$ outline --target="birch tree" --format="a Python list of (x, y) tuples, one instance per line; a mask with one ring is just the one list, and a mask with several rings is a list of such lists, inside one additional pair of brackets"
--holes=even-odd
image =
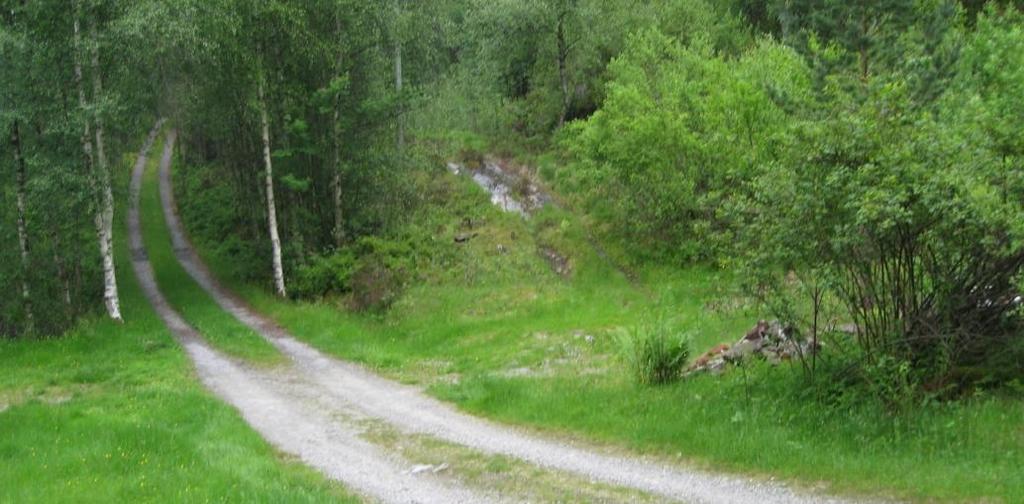
[(103, 87), (102, 72), (99, 61), (99, 42), (94, 20), (90, 23), (91, 45), (91, 68), (94, 106), (93, 113), (95, 124), (95, 136), (96, 156), (95, 163), (97, 183), (99, 190), (99, 208), (97, 216), (104, 282), (104, 298), (109, 316), (116, 320), (122, 320), (113, 251), (113, 228), (114, 204), (111, 179), (105, 144), (105, 132), (101, 105), (104, 94)]
[[(91, 172), (91, 183), (96, 202), (95, 215), (94, 219), (102, 264), (104, 302), (108, 316), (115, 321), (122, 321), (113, 253), (112, 241), (113, 201), (111, 183), (104, 145), (104, 132), (98, 109), (93, 102), (92, 114), (86, 95), (83, 73), (83, 60), (84, 52), (81, 31), (81, 23), (82, 11), (80, 2), (75, 2), (73, 26), (73, 57), (74, 73), (78, 94), (79, 106), (83, 115), (81, 140), (84, 159)], [(99, 52), (93, 26), (90, 54), (94, 102), (99, 100), (102, 95), (102, 79), (98, 62)], [(91, 121), (96, 121), (94, 150)]]
[(333, 219), (332, 236), (335, 247), (340, 248), (345, 240), (344, 226), (343, 188), (342, 175), (341, 144), (342, 144), (340, 121), (340, 106), (336, 105), (333, 115), (332, 135), (333, 139), (332, 188)]
[(31, 270), (30, 262), (27, 214), (27, 169), (23, 149), (21, 130), (22, 114), (21, 105), (25, 100), (18, 88), (23, 88), (25, 82), (17, 77), (25, 73), (20, 67), (27, 53), (27, 45), (25, 39), (15, 28), (15, 13), (12, 9), (8, 22), (0, 26), (0, 64), (9, 74), (4, 76), (11, 81), (0, 82), (3, 86), (0, 90), (0, 124), (6, 124), (8, 118), (10, 126), (9, 142), (14, 164), (14, 180), (16, 219), (20, 273), (20, 292), (25, 321), (25, 332), (30, 333), (34, 332), (34, 315), (32, 303), (30, 274)]
[(16, 173), (16, 182), (17, 230), (22, 271), (21, 286), (21, 292), (26, 320), (26, 332), (34, 333), (34, 318), (29, 277), (30, 273), (30, 261), (27, 228), (26, 209), (26, 167), (22, 149), (19, 120), (15, 119), (11, 129), (11, 144), (14, 157)]
[(259, 110), (263, 159), (265, 174), (265, 189), (268, 224), (268, 230), (272, 247), (272, 260), (274, 284), (276, 293), (281, 297), (287, 297), (282, 262), (281, 243), (278, 229), (277, 212), (274, 195), (274, 187), (270, 132), (265, 91), (265, 77), (261, 68), (257, 73), (257, 103)]
[(301, 13), (297, 8), (278, 2), (254, 2), (246, 6), (249, 10), (243, 14), (249, 23), (242, 28), (253, 35), (241, 48), (248, 54), (241, 54), (242, 59), (249, 62), (256, 89), (256, 105), (259, 122), (263, 167), (263, 190), (265, 198), (268, 234), (271, 246), (272, 271), (275, 293), (281, 297), (286, 297), (287, 293), (282, 256), (282, 246), (279, 229), (277, 205), (275, 195), (271, 125), (271, 116), (268, 104), (268, 95), (270, 91), (271, 76), (280, 72), (273, 65), (281, 63), (277, 59), (289, 46), (286, 41), (299, 36), (302, 26), (297, 20)]

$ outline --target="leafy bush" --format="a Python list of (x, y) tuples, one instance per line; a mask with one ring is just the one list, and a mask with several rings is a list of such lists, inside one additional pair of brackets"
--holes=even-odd
[(400, 296), (404, 290), (406, 282), (406, 272), (399, 269), (389, 269), (379, 260), (371, 260), (363, 263), (358, 270), (354, 272), (351, 285), (352, 291), (350, 306), (354, 309), (360, 311), (380, 311), (388, 309)]
[[(805, 328), (825, 328), (829, 322), (853, 321), (856, 325), (857, 359), (865, 384), (898, 384), (898, 390), (956, 391), (995, 373), (1021, 372), (991, 367), (992, 358), (1004, 355), (1024, 333), (1018, 296), (1024, 256), (1024, 189), (1019, 164), (1009, 163), (974, 122), (978, 116), (970, 112), (971, 100), (954, 93), (941, 101), (949, 115), (940, 122), (933, 113), (920, 113), (904, 80), (894, 79), (862, 98), (832, 94), (829, 106), (795, 125), (786, 156), (765, 167), (751, 184), (749, 201), (733, 201), (734, 209), (746, 219), (741, 247), (761, 291), (787, 317), (801, 311), (791, 303), (819, 305), (820, 300), (836, 300), (838, 309), (830, 313), (813, 312), (814, 320), (795, 321)], [(801, 291), (814, 294), (803, 300), (787, 301), (787, 292)]]
[(415, 241), (408, 237), (387, 239), (376, 237), (366, 237), (357, 241), (356, 252), (359, 256), (358, 266), (352, 277), (352, 293), (351, 304), (354, 309), (364, 311), (379, 311), (389, 308), (405, 289), (411, 276), (415, 270), (421, 253), (430, 254), (417, 248)]
[(805, 100), (810, 79), (809, 70), (794, 51), (766, 41), (737, 60), (727, 60), (700, 46), (688, 47), (656, 31), (647, 31), (631, 38), (624, 53), (609, 65), (610, 78), (603, 107), (587, 121), (573, 124), (562, 142), (576, 160), (570, 175), (591, 212), (611, 225), (612, 233), (657, 254), (684, 260), (713, 258), (722, 250), (714, 244), (729, 226), (717, 210), (732, 193), (742, 190), (758, 164), (776, 157), (780, 144), (779, 132), (785, 132), (789, 119), (780, 104)]
[(348, 295), (353, 308), (359, 310), (375, 310), (386, 309), (400, 296), (421, 253), (412, 240), (399, 237), (384, 238), (369, 236), (358, 240), (353, 244), (326, 256), (314, 256), (298, 267), (292, 281), (291, 294), (297, 298), (320, 298), (333, 295), (338, 296)]
[(314, 256), (296, 270), (290, 290), (292, 295), (298, 298), (316, 298), (323, 297), (332, 293), (345, 293), (350, 291), (350, 282), (357, 268), (356, 257), (352, 250), (347, 249), (325, 256)]
[(674, 331), (662, 322), (653, 324), (641, 325), (623, 332), (617, 337), (622, 357), (637, 381), (644, 385), (657, 385), (669, 383), (678, 379), (690, 356), (690, 342), (688, 338)]

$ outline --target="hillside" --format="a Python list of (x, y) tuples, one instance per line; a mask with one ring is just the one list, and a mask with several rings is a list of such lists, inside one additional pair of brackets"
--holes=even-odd
[(8, 287), (0, 306), (0, 502), (757, 502), (1024, 502), (1024, 101), (1024, 8), (1004, 0), (894, 0), (846, 3), (802, 0), (326, 0), (318, 2), (227, 0), (0, 0), (0, 283)]

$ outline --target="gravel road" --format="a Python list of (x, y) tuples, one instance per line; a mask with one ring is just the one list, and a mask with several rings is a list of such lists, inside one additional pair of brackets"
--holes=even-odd
[[(162, 125), (157, 123), (136, 160), (130, 189), (129, 238), (134, 272), (147, 299), (187, 352), (205, 386), (238, 410), (246, 421), (276, 448), (299, 458), (306, 464), (371, 499), (387, 503), (473, 503), (498, 501), (492, 496), (467, 489), (448, 479), (436, 478), (431, 474), (412, 474), (410, 463), (385, 453), (361, 437), (362, 432), (354, 423), (337, 421), (348, 413), (344, 409), (325, 406), (323, 401), (312, 401), (308, 394), (297, 394), (297, 390), (317, 390), (317, 384), (303, 381), (304, 375), (293, 373), (294, 365), (283, 369), (258, 369), (229, 359), (208, 346), (197, 332), (172, 308), (159, 290), (142, 238), (139, 208), (139, 196), (148, 153)], [(170, 165), (176, 134), (172, 131), (168, 134), (161, 162), (165, 168)]]
[[(176, 211), (171, 181), (170, 150), (165, 150), (159, 173), (161, 199), (176, 256), (189, 275), (209, 293), (223, 309), (263, 336), (292, 361), (293, 380), (331, 398), (330, 404), (349, 414), (382, 421), (402, 433), (430, 436), (484, 453), (505, 455), (541, 467), (577, 475), (587, 480), (640, 490), (667, 500), (698, 503), (827, 503), (853, 502), (794, 489), (778, 483), (735, 476), (721, 475), (634, 457), (624, 457), (593, 448), (577, 446), (470, 416), (423, 393), (421, 389), (382, 378), (357, 365), (327, 356), (295, 338), (273, 321), (261, 315), (216, 280), (191, 246)], [(210, 350), (203, 346), (202, 352), (190, 351), (200, 367), (200, 357), (218, 363), (202, 374), (211, 387), (242, 411), (246, 418), (272, 442), (288, 451), (297, 450), (295, 435), (277, 431), (261, 408), (245, 402), (244, 398), (269, 392), (232, 392), (235, 380), (224, 375), (239, 372), (223, 360), (204, 357)], [(467, 490), (424, 486), (415, 489), (417, 494), (448, 502), (461, 500)], [(333, 476), (339, 471), (326, 455), (310, 454), (308, 462)], [(312, 425), (303, 428), (329, 439), (332, 427), (324, 425), (304, 414), (293, 413)], [(355, 449), (355, 443), (343, 433), (334, 433), (338, 450)], [(276, 397), (274, 409), (290, 408), (289, 398)], [(384, 465), (368, 467), (385, 472), (378, 475), (381, 482), (391, 477)], [(438, 498), (440, 491), (456, 492), (456, 498)], [(343, 481), (358, 480), (357, 476), (348, 473), (337, 476)], [(370, 456), (376, 464), (384, 464), (385, 455)], [(472, 501), (479, 502), (486, 496), (472, 496)], [(289, 416), (290, 412), (278, 411), (276, 415)], [(272, 399), (255, 399), (261, 404)], [(219, 377), (205, 376), (218, 373)]]

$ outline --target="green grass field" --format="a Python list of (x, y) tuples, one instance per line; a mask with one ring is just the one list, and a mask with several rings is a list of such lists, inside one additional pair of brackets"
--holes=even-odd
[[(496, 240), (512, 231), (530, 235), (527, 223), (492, 215), (480, 237), (464, 251), (477, 265), (469, 282), (466, 271), (415, 286), (384, 316), (351, 314), (336, 302), (304, 303), (281, 301), (259, 287), (234, 281), (233, 287), (260, 309), (321, 350), (363, 363), (402, 381), (421, 384), (435, 395), (476, 414), (561, 435), (594, 441), (714, 469), (785, 478), (802, 485), (858, 494), (878, 494), (922, 501), (1020, 502), (1024, 495), (1024, 406), (1019, 398), (980, 395), (958, 403), (925, 405), (910, 415), (891, 415), (869, 401), (834, 410), (807, 399), (795, 368), (758, 366), (720, 378), (702, 377), (659, 388), (634, 385), (615, 354), (614, 331), (658, 316), (692, 337), (697, 351), (717, 342), (735, 340), (753, 321), (756, 315), (741, 305), (730, 307), (733, 281), (727, 274), (706, 268), (643, 271), (637, 286), (587, 251), (580, 240), (569, 235), (562, 247), (578, 247), (575, 277), (566, 281), (542, 270), (544, 265), (521, 250), (509, 252), (519, 265), (506, 269), (492, 253)], [(254, 501), (295, 502), (353, 500), (342, 488), (276, 453), (231, 410), (201, 388), (186, 357), (148, 307), (127, 267), (120, 270), (126, 325), (94, 319), (61, 340), (0, 342), (0, 433), (0, 501), (24, 502), (81, 501)], [(268, 366), (282, 359), (270, 346), (217, 307), (175, 262), (160, 209), (152, 160), (142, 194), (145, 240), (162, 289), (175, 307), (222, 351)], [(119, 234), (119, 264), (128, 264)], [(226, 269), (217, 257), (210, 257), (214, 270)], [(533, 247), (532, 237), (516, 246)]]
[[(197, 380), (190, 362), (146, 302), (130, 270), (123, 225), (116, 230), (120, 288), (125, 324), (120, 325), (95, 317), (63, 337), (46, 340), (0, 341), (0, 502), (35, 503), (72, 502), (356, 502), (345, 490), (297, 462), (285, 459), (250, 429), (236, 412), (205, 391)], [(264, 361), (267, 353), (245, 349), (243, 353)], [(168, 251), (149, 250), (157, 258)]]
[[(614, 331), (659, 316), (692, 338), (697, 354), (714, 343), (735, 341), (755, 322), (756, 313), (732, 301), (730, 275), (705, 268), (642, 271), (638, 287), (595, 258), (580, 240), (568, 239), (580, 258), (574, 279), (565, 281), (552, 274), (518, 274), (490, 265), (495, 237), (529, 232), (520, 221), (490, 214), (479, 238), (466, 251), (479, 263), (480, 275), (472, 282), (444, 278), (411, 288), (386, 316), (349, 314), (338, 302), (302, 303), (279, 300), (262, 288), (234, 281), (234, 288), (260, 310), (275, 318), (300, 338), (331, 354), (361, 362), (401, 381), (421, 384), (434, 394), (472, 413), (565, 436), (585, 438), (716, 469), (784, 478), (801, 485), (845, 493), (891, 496), (920, 501), (1021, 502), (1024, 494), (1024, 403), (1019, 399), (979, 395), (959, 403), (926, 405), (908, 415), (891, 415), (872, 399), (833, 409), (809, 399), (796, 367), (756, 365), (720, 378), (701, 377), (662, 387), (635, 386), (615, 355)], [(227, 271), (222, 259), (208, 252), (214, 271)]]

